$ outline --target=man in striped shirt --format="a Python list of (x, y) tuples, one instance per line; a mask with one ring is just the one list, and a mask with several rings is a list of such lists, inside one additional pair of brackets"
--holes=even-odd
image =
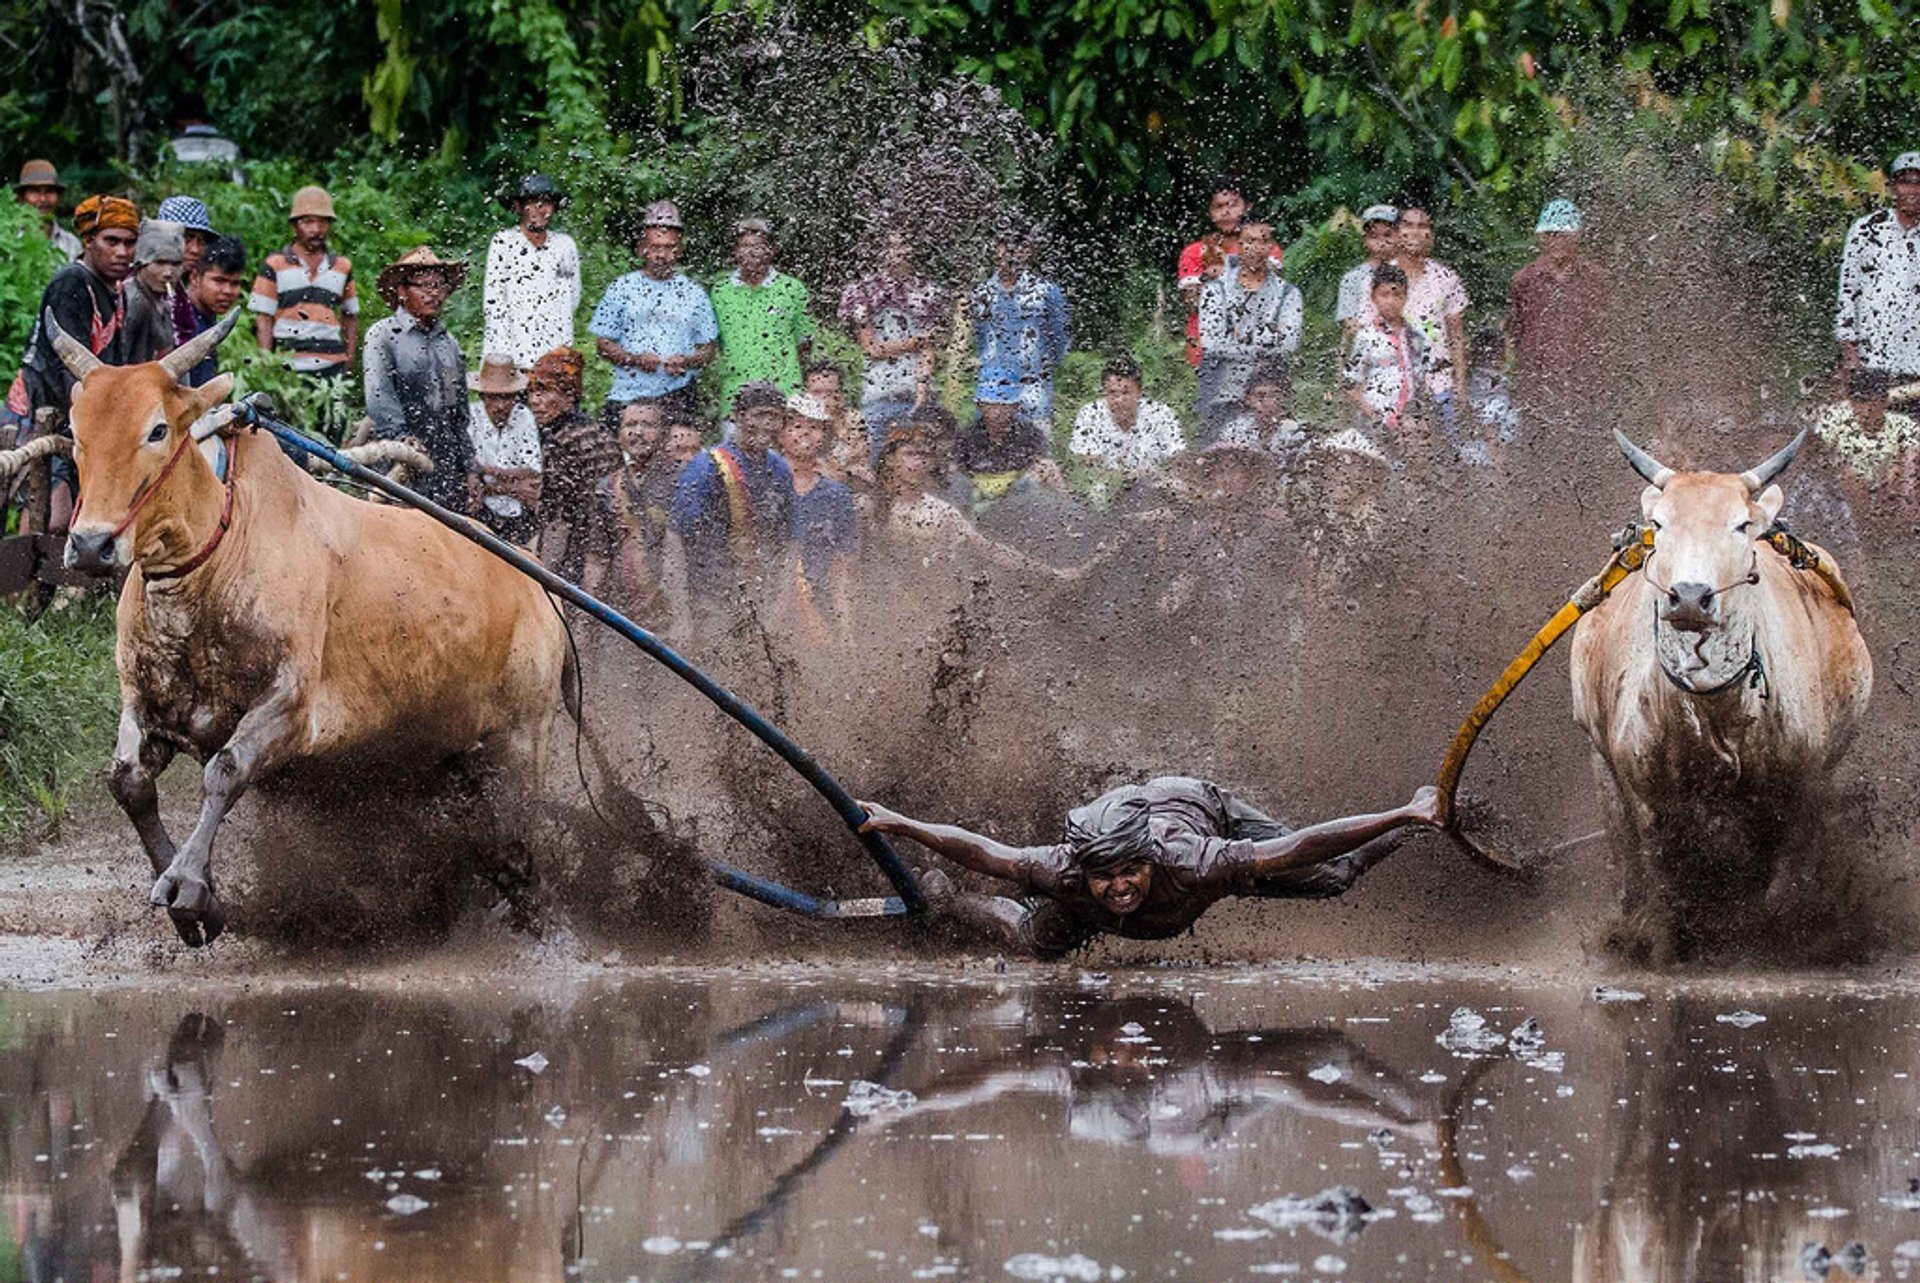
[(359, 299), (349, 259), (331, 252), (326, 242), (335, 217), (329, 194), (318, 186), (308, 186), (294, 193), (290, 217), (295, 239), (281, 250), (268, 254), (254, 282), (249, 307), (256, 314), (255, 329), (260, 349), (285, 352), (294, 371), (316, 377), (336, 377), (345, 373), (352, 363), (358, 336)]

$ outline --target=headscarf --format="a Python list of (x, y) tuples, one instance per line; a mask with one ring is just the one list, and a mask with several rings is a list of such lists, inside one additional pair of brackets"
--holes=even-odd
[(529, 374), (529, 389), (544, 389), (560, 391), (576, 402), (583, 396), (583, 386), (585, 362), (581, 353), (570, 347), (561, 347), (548, 352), (536, 361)]
[(1082, 870), (1097, 872), (1133, 861), (1152, 860), (1156, 850), (1150, 824), (1150, 807), (1147, 800), (1136, 793), (1102, 798), (1069, 813), (1062, 836)]
[(141, 216), (133, 202), (122, 197), (107, 195), (96, 195), (87, 198), (76, 207), (73, 218), (74, 231), (83, 238), (101, 230), (118, 228), (138, 234)]

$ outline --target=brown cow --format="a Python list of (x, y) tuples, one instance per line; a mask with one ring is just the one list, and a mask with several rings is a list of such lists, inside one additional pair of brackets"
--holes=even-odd
[[(563, 620), (538, 585), (416, 510), (370, 504), (318, 483), (262, 434), (195, 441), (194, 426), (228, 398), (230, 375), (193, 390), (178, 380), (231, 330), (234, 316), (155, 363), (122, 368), (104, 365), (53, 323), (56, 349), (78, 378), (70, 412), (84, 506), (72, 522), (67, 565), (100, 573), (130, 566), (117, 613), (122, 710), (111, 779), (111, 790), (132, 821), (157, 876), (149, 901), (165, 908), (188, 945), (210, 943), (225, 925), (210, 870), (219, 823), (250, 784), (297, 763), (429, 765), (475, 749), (508, 765), (517, 784), (538, 789), (552, 725), (570, 674)], [(203, 764), (204, 801), (196, 826), (177, 851), (158, 816), (156, 778), (180, 749)]]
[(1613, 805), (1616, 846), (1625, 874), (1622, 923), (1614, 944), (1638, 960), (1666, 963), (1713, 944), (1749, 944), (1814, 924), (1834, 901), (1809, 847), (1836, 766), (1856, 738), (1872, 687), (1872, 662), (1840, 583), (1794, 565), (1764, 537), (1782, 509), (1783, 491), (1772, 483), (1807, 439), (1804, 433), (1754, 470), (1738, 475), (1673, 471), (1620, 437), (1627, 458), (1647, 481), (1641, 507), (1655, 540), (1645, 567), (1577, 625), (1571, 659), (1575, 719), (1591, 737), (1597, 774)]

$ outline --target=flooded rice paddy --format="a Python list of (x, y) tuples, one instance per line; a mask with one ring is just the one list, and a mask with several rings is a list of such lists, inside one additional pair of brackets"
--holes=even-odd
[(7, 993), (0, 1019), (6, 1233), (0, 1279), (623, 1280), (1893, 1279), (1920, 1276), (1920, 995), (1859, 985), (1595, 989), (1581, 982), (1238, 969), (949, 975), (913, 968), (637, 973), (533, 986), (401, 984)]

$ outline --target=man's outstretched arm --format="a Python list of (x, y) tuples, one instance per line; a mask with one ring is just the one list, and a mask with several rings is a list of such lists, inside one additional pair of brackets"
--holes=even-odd
[(1052, 850), (1048, 847), (1016, 848), (956, 826), (924, 823), (874, 803), (860, 802), (869, 815), (859, 830), (907, 837), (966, 869), (1014, 882), (1023, 882), (1023, 870), (1037, 863)]
[(1432, 785), (1421, 788), (1407, 805), (1389, 811), (1342, 818), (1303, 828), (1286, 836), (1252, 843), (1255, 876), (1264, 876), (1335, 859), (1382, 835), (1409, 824), (1440, 825), (1437, 791)]

